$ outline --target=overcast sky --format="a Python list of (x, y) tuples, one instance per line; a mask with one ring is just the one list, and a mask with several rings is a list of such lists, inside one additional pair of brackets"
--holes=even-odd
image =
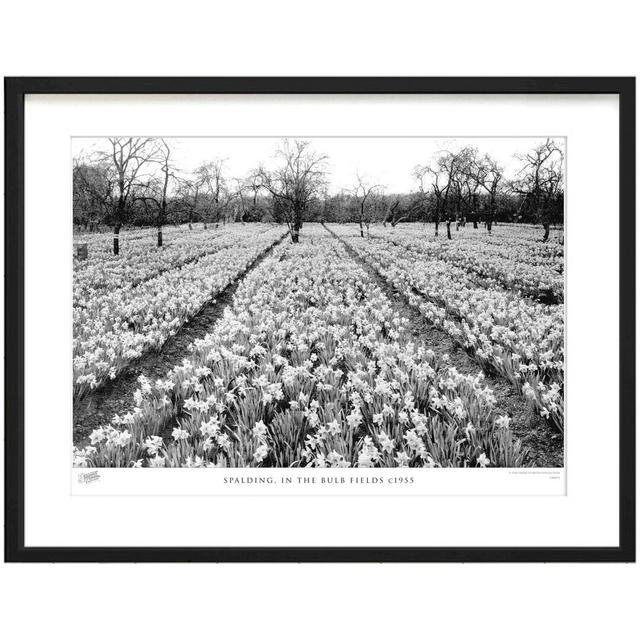
[[(456, 150), (467, 145), (476, 146), (481, 153), (489, 153), (504, 167), (506, 177), (511, 177), (521, 165), (513, 154), (524, 153), (543, 142), (545, 138), (515, 137), (487, 138), (364, 137), (360, 138), (311, 137), (305, 139), (311, 141), (314, 149), (329, 156), (329, 192), (335, 193), (352, 187), (357, 172), (371, 182), (383, 185), (389, 193), (401, 193), (415, 191), (416, 185), (412, 172), (416, 165), (429, 163), (434, 154), (443, 149)], [(174, 163), (181, 173), (187, 175), (199, 165), (217, 158), (225, 159), (227, 177), (243, 177), (262, 162), (267, 168), (273, 164), (274, 152), (282, 142), (282, 138), (268, 137), (261, 138), (251, 137), (210, 137), (182, 138), (166, 138), (173, 148)], [(73, 138), (73, 157), (90, 154), (105, 147), (105, 138)], [(564, 150), (565, 140), (556, 138), (556, 143)]]

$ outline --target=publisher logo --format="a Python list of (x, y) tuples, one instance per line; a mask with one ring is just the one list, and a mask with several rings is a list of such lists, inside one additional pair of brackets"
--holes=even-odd
[(78, 475), (78, 482), (82, 484), (88, 484), (99, 480), (100, 478), (98, 471), (91, 471), (89, 472), (83, 472)]

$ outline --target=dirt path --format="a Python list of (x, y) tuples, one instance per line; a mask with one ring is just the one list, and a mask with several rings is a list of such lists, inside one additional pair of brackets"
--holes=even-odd
[(159, 351), (148, 352), (121, 371), (118, 376), (74, 403), (73, 414), (73, 441), (76, 446), (85, 446), (88, 442), (88, 437), (92, 430), (102, 425), (109, 423), (115, 414), (122, 414), (132, 410), (134, 406), (133, 394), (137, 388), (137, 377), (143, 375), (153, 380), (164, 377), (166, 373), (188, 356), (188, 347), (194, 340), (202, 338), (210, 332), (215, 324), (222, 316), (226, 307), (230, 304), (236, 290), (243, 278), (263, 261), (287, 236), (284, 235), (261, 254), (230, 284), (214, 298), (204, 305), (202, 309), (181, 327), (176, 334), (168, 339)]
[(373, 280), (388, 297), (394, 309), (403, 317), (409, 319), (412, 334), (434, 352), (439, 359), (446, 355), (450, 364), (463, 374), (477, 375), (479, 368), (485, 373), (485, 382), (494, 393), (497, 401), (496, 411), (501, 414), (508, 414), (512, 419), (511, 428), (513, 433), (529, 451), (528, 462), (537, 467), (562, 467), (564, 463), (563, 458), (563, 436), (554, 428), (532, 410), (510, 383), (491, 370), (484, 368), (446, 333), (433, 325), (412, 305), (404, 295), (390, 284), (368, 263), (362, 258), (341, 238), (327, 227), (324, 229), (345, 246), (351, 257), (364, 268)]

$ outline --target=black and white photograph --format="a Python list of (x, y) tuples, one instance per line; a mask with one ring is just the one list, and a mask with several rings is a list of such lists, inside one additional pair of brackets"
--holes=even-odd
[(73, 247), (73, 466), (92, 468), (241, 468), (425, 468), (547, 468), (564, 468), (565, 276), (565, 193), (567, 146), (565, 137), (319, 137), (298, 135), (274, 137), (76, 137), (72, 139)]
[(627, 638), (636, 626), (640, 576), (637, 565), (637, 21), (629, 3), (506, 2), (418, 3), (180, 2), (47, 3), (24, 0), (3, 6), (4, 150), (4, 419), (3, 561), (0, 566), (3, 637), (109, 640), (218, 636), (224, 640), (341, 638), (519, 640)]
[(298, 78), (17, 78), (8, 83), (9, 176), (7, 254), (8, 418), (9, 544), (13, 558), (135, 562), (219, 561), (238, 562), (516, 562), (627, 561), (634, 556), (634, 329), (634, 157), (633, 80), (621, 78)]

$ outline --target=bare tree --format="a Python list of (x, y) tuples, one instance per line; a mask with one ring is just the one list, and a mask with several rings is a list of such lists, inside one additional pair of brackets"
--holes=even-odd
[(435, 161), (430, 164), (416, 167), (414, 174), (418, 180), (421, 193), (426, 194), (426, 180), (430, 179), (435, 201), (435, 235), (437, 236), (440, 222), (444, 218), (446, 222), (448, 239), (451, 239), (452, 210), (456, 211), (456, 220), (460, 207), (460, 202), (457, 191), (457, 177), (459, 169), (459, 155), (450, 151), (442, 151), (436, 156)]
[(209, 163), (203, 163), (194, 170), (194, 177), (191, 181), (190, 188), (192, 195), (191, 201), (193, 205), (190, 211), (189, 228), (191, 231), (194, 219), (198, 212), (198, 204), (203, 210), (202, 216), (204, 223), (205, 230), (210, 212), (210, 189), (211, 175)]
[(417, 213), (422, 207), (422, 199), (404, 195), (397, 195), (392, 198), (392, 203), (388, 207), (383, 222), (385, 226), (389, 222), (393, 228)]
[(485, 216), (487, 231), (491, 235), (492, 225), (497, 213), (497, 198), (503, 179), (503, 168), (489, 154), (485, 154), (482, 158), (478, 159), (475, 164), (475, 176), (478, 185), (486, 191), (489, 199)]
[[(438, 168), (434, 168), (429, 165), (419, 165), (414, 168), (413, 174), (418, 183), (418, 192), (424, 208), (429, 200), (429, 194), (431, 191), (433, 195), (432, 202), (432, 216), (435, 226), (435, 236), (438, 236), (439, 230), (439, 225), (445, 208), (445, 201), (442, 187), (440, 183), (441, 177), (441, 173)], [(431, 179), (431, 184), (427, 186), (426, 181)]]
[(73, 160), (73, 215), (75, 224), (84, 225), (85, 229), (91, 229), (98, 228), (100, 223), (109, 217), (113, 207), (115, 184), (108, 165), (103, 162), (92, 163), (87, 159), (80, 157)]
[(471, 216), (475, 221), (477, 212), (478, 190), (479, 186), (475, 170), (478, 153), (477, 149), (471, 146), (467, 146), (457, 151), (451, 153), (455, 168), (450, 174), (455, 211), (456, 230), (466, 225), (467, 216)]
[(290, 141), (286, 138), (276, 153), (276, 157), (279, 162), (279, 166), (272, 170), (267, 170), (262, 166), (258, 168), (256, 175), (260, 186), (270, 193), (287, 223), (293, 243), (297, 243), (304, 216), (312, 200), (322, 194), (326, 183), (326, 166), (327, 156), (315, 152), (311, 150), (309, 141), (299, 140)]
[(140, 185), (143, 167), (153, 158), (156, 151), (154, 139), (150, 138), (129, 138), (115, 137), (108, 139), (110, 147), (108, 151), (98, 152), (98, 159), (106, 164), (113, 173), (114, 191), (111, 215), (113, 226), (113, 249), (114, 255), (119, 255), (119, 235), (122, 225), (126, 220), (137, 189)]
[(151, 204), (155, 206), (156, 210), (157, 246), (162, 247), (163, 242), (162, 229), (167, 220), (168, 195), (169, 185), (171, 179), (177, 180), (175, 173), (175, 168), (171, 162), (171, 148), (165, 140), (160, 137), (154, 154), (148, 161), (159, 165), (160, 171), (160, 175), (159, 179), (155, 176), (148, 181), (141, 195), (134, 198), (143, 202), (146, 208)]
[[(250, 202), (249, 187), (246, 181), (238, 178), (235, 178), (235, 187), (236, 199), (239, 205), (239, 222), (245, 223), (250, 216)], [(257, 200), (257, 192), (254, 201)]]
[(454, 183), (456, 196), (460, 203), (459, 210), (464, 209), (464, 214), (460, 223), (464, 226), (467, 217), (471, 218), (474, 228), (478, 229), (479, 205), (479, 189), (485, 190), (489, 202), (485, 210), (485, 217), (489, 234), (491, 234), (492, 223), (495, 218), (497, 210), (497, 197), (503, 174), (503, 170), (493, 158), (487, 154), (479, 156), (477, 148), (468, 146), (462, 149), (455, 154), (457, 158), (456, 162), (457, 168), (454, 177)]
[(359, 225), (361, 237), (364, 237), (364, 231), (363, 224), (366, 224), (368, 234), (372, 218), (379, 209), (375, 205), (375, 196), (379, 194), (383, 187), (378, 184), (370, 184), (357, 172), (355, 185), (351, 192), (357, 203), (357, 217)]
[(226, 224), (226, 211), (231, 201), (236, 198), (237, 193), (229, 188), (226, 179), (223, 174), (224, 160), (217, 159), (213, 161), (204, 163), (197, 167), (193, 173), (193, 178), (186, 182), (186, 190), (190, 193), (189, 222), (190, 230), (198, 212), (206, 230), (209, 223), (213, 221), (218, 224), (221, 216)]
[(265, 212), (260, 198), (261, 182), (260, 177), (257, 171), (252, 171), (243, 179), (235, 179), (235, 199), (239, 206), (241, 222), (261, 220)]
[(201, 204), (200, 194), (202, 185), (198, 175), (197, 168), (192, 175), (194, 176), (188, 178), (182, 177), (177, 178), (177, 183), (173, 199), (175, 203), (175, 207), (181, 212), (180, 220), (183, 221), (186, 213), (186, 220), (188, 224), (189, 230), (193, 230), (193, 224), (199, 216), (198, 211)]
[(528, 207), (532, 210), (534, 219), (537, 223), (542, 224), (544, 229), (543, 243), (548, 240), (553, 211), (562, 195), (563, 171), (562, 172), (563, 152), (554, 141), (548, 138), (544, 143), (539, 145), (523, 156), (515, 156), (524, 163), (512, 185), (512, 190), (524, 196), (522, 207)]
[(388, 210), (388, 204), (387, 199), (382, 191), (383, 187), (379, 187), (381, 188), (373, 194), (370, 200), (369, 210), (364, 220), (368, 238), (370, 238), (370, 226), (372, 222), (384, 221), (386, 215)]

